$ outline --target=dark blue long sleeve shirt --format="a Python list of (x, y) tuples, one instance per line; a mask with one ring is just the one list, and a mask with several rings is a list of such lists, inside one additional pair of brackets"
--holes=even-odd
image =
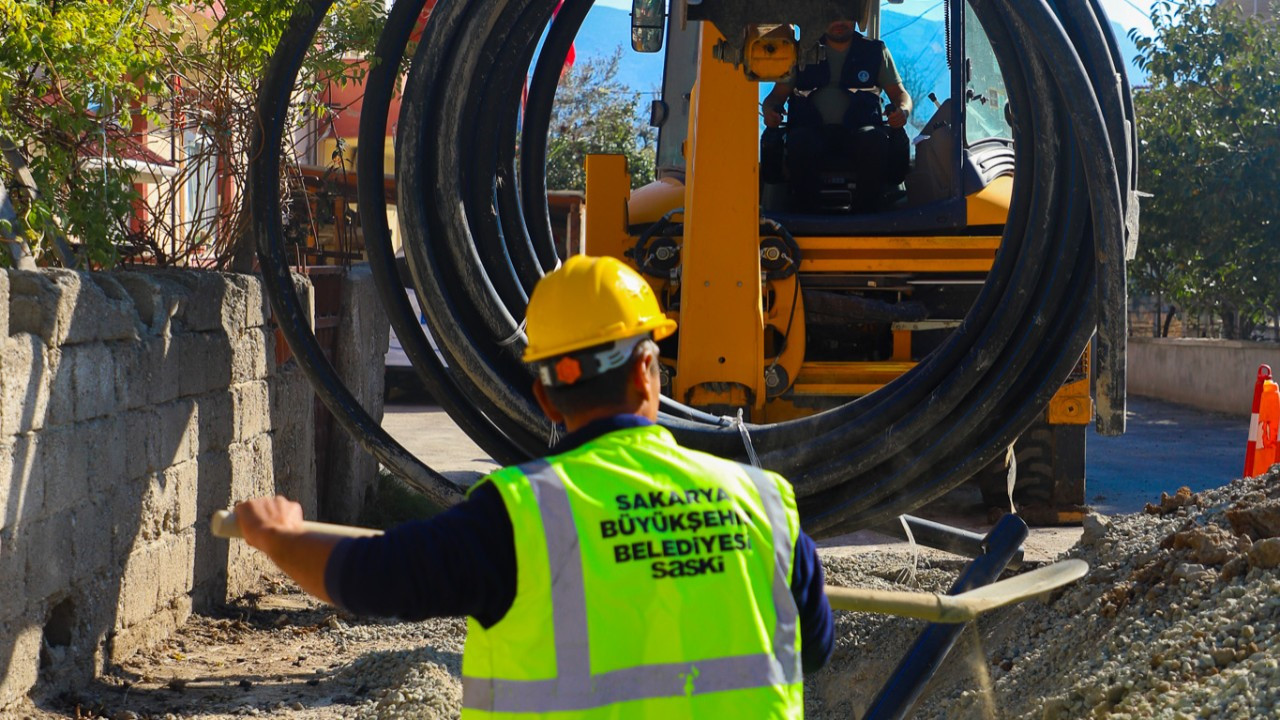
[[(465, 501), (428, 520), (406, 523), (377, 538), (344, 539), (335, 547), (326, 567), (325, 587), (333, 603), (353, 613), (417, 620), (433, 617), (471, 615), (486, 629), (501, 620), (514, 601), (517, 578), (513, 528), (498, 489), (487, 483), (475, 489)], [(824, 572), (812, 540), (801, 530), (794, 552), (794, 566), (791, 587), (799, 612), (803, 671), (810, 674), (824, 666), (833, 649), (833, 623), (829, 604), (824, 593)], [(640, 416), (624, 415), (597, 421), (568, 435), (551, 452), (560, 454), (611, 431), (650, 423)]]

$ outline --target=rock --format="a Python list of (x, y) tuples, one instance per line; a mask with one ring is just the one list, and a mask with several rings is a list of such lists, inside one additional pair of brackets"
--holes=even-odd
[(1179, 488), (1173, 496), (1162, 492), (1159, 505), (1148, 503), (1145, 507), (1145, 512), (1149, 514), (1164, 515), (1178, 511), (1190, 505), (1200, 505), (1199, 495), (1191, 492), (1189, 487), (1184, 486)]
[[(1216, 574), (1212, 571), (1207, 569), (1202, 565), (1194, 563), (1183, 563), (1176, 566), (1172, 574), (1173, 580), (1185, 580), (1189, 582), (1193, 582), (1208, 581), (1213, 579)], [(1190, 598), (1190, 600), (1198, 600), (1195, 598)]]
[(1111, 525), (1111, 521), (1104, 516), (1095, 513), (1091, 513), (1084, 516), (1082, 523), (1083, 529), (1083, 533), (1081, 539), (1081, 543), (1086, 546), (1094, 546), (1105, 537), (1107, 532)]
[(1273, 569), (1280, 565), (1280, 537), (1269, 537), (1255, 543), (1248, 553), (1248, 561), (1251, 566), (1263, 569)]
[(1226, 511), (1227, 520), (1236, 534), (1249, 536), (1254, 541), (1280, 536), (1280, 501), (1272, 500), (1261, 504), (1252, 506), (1244, 502), (1239, 503)]

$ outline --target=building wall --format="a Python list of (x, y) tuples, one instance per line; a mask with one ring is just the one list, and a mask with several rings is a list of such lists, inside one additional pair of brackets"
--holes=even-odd
[(38, 685), (53, 690), (85, 682), (105, 666), (163, 638), (196, 610), (245, 593), (269, 567), (242, 543), (216, 539), (207, 532), (210, 514), (248, 496), (280, 492), (300, 499), (313, 517), (316, 507), (312, 391), (294, 362), (276, 366), (269, 312), (260, 281), (255, 277), (188, 271), (88, 273), (48, 270), (0, 273), (0, 589), (0, 709)]

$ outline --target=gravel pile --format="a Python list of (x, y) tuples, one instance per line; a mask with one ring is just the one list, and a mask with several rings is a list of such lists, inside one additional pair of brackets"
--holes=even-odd
[[(989, 614), (967, 630), (915, 713), (918, 718), (1211, 718), (1271, 718), (1280, 716), (1280, 643), (1276, 635), (1280, 605), (1280, 476), (1273, 474), (1195, 495), (1184, 489), (1135, 515), (1088, 519), (1082, 541), (1067, 556), (1085, 558), (1093, 568), (1087, 578), (1041, 602), (1030, 602)], [(813, 717), (858, 717), (921, 626), (906, 621), (858, 616), (840, 618), (841, 639), (833, 667), (810, 682)], [(833, 575), (857, 574), (860, 569), (833, 564)], [(942, 587), (954, 573), (944, 583), (925, 575), (926, 585)]]

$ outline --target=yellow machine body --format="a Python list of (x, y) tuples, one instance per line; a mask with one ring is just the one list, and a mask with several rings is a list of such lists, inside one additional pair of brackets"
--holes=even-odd
[[(965, 226), (947, 234), (911, 233), (840, 236), (796, 234), (800, 258), (797, 273), (773, 279), (762, 268), (760, 245), (767, 232), (761, 221), (759, 86), (752, 77), (784, 78), (797, 58), (794, 43), (764, 31), (746, 40), (742, 66), (716, 59), (714, 49), (723, 38), (712, 23), (702, 22), (695, 84), (689, 96), (688, 134), (681, 147), (686, 172), (667, 175), (634, 191), (622, 156), (589, 155), (587, 165), (585, 252), (638, 262), (633, 250), (643, 229), (672, 217), (683, 224), (675, 241), (680, 265), (665, 277), (646, 275), (667, 312), (680, 322), (674, 352), (663, 360), (669, 379), (663, 390), (680, 402), (717, 414), (743, 413), (751, 422), (778, 422), (804, 416), (875, 391), (914, 367), (923, 354), (917, 348), (919, 333), (948, 332), (962, 322), (965, 311), (950, 317), (890, 323), (884, 355), (873, 359), (805, 359), (809, 331), (799, 278), (858, 277), (877, 293), (876, 279), (966, 274), (978, 286), (996, 258), (1014, 190), (1011, 173), (1002, 174), (964, 197)], [(1063, 386), (1050, 404), (1045, 420), (1052, 424), (1084, 425), (1092, 417), (1087, 356), (1081, 360), (1084, 372)]]

